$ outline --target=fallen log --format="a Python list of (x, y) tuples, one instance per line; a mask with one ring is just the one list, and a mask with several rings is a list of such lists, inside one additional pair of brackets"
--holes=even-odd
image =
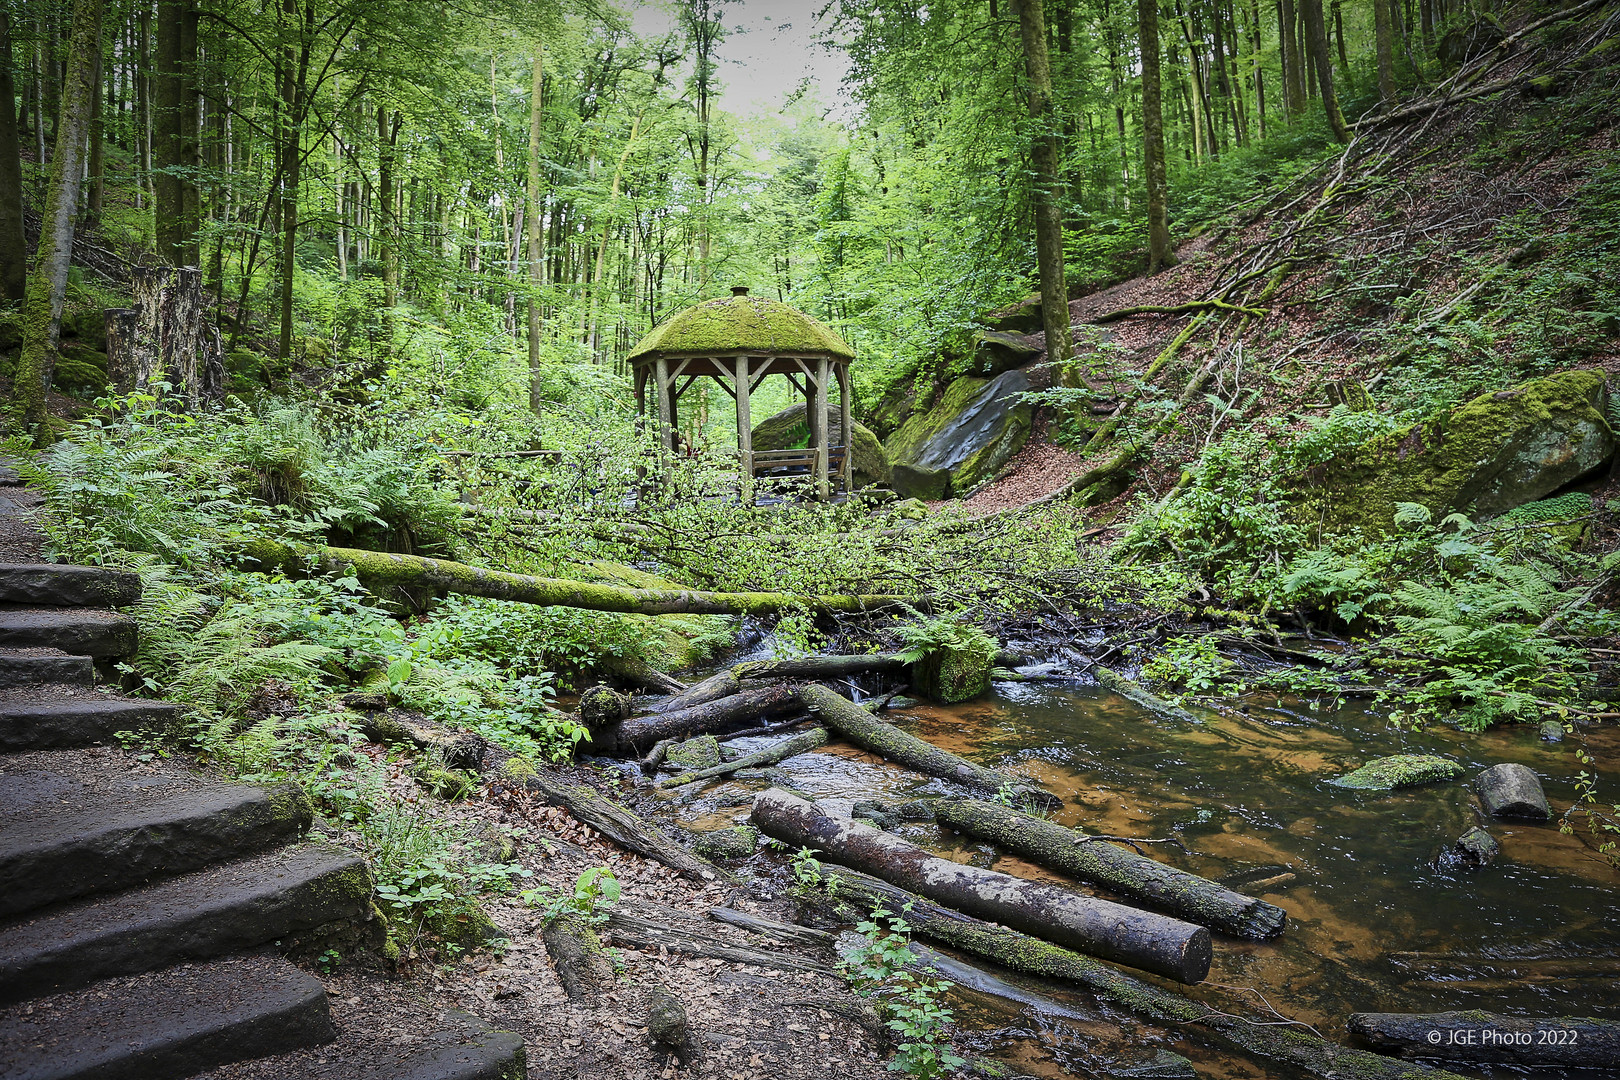
[(833, 691), (814, 683), (798, 689), (798, 698), (827, 728), (863, 749), (923, 774), (955, 781), (971, 789), (996, 794), (1006, 792), (1040, 806), (1049, 808), (1061, 805), (1061, 800), (1047, 792), (1013, 776), (972, 763), (880, 720), (866, 710)]
[(1106, 886), (1114, 892), (1152, 908), (1236, 937), (1262, 940), (1277, 936), (1285, 926), (1286, 912), (1265, 901), (1238, 893), (1214, 882), (1074, 830), (1030, 816), (1003, 805), (970, 798), (945, 798), (934, 801), (935, 820), (951, 829), (992, 842), (1059, 873)]
[(238, 549), (242, 557), (263, 571), (278, 570), (290, 576), (316, 576), (336, 572), (352, 573), (371, 593), (387, 600), (414, 600), (421, 594), (457, 593), (531, 604), (650, 615), (679, 614), (752, 615), (807, 607), (830, 612), (864, 612), (925, 603), (919, 599), (888, 596), (805, 596), (772, 592), (712, 592), (699, 590), (635, 588), (505, 572), (442, 559), (335, 547), (320, 547), (260, 540)]
[(1146, 912), (1057, 887), (938, 858), (896, 836), (847, 819), (835, 819), (811, 803), (775, 788), (756, 796), (750, 820), (769, 835), (796, 848), (810, 847), (842, 864), (871, 873), (957, 909), (1008, 925), (1086, 953), (1193, 984), (1207, 976), (1212, 953), (1209, 930), (1163, 915)]
[(750, 661), (735, 665), (729, 671), (737, 679), (760, 679), (781, 678), (818, 680), (840, 678), (871, 672), (892, 672), (901, 670), (908, 665), (896, 654), (866, 654), (862, 655), (822, 655), (797, 658)]
[(1081, 985), (1102, 999), (1157, 1023), (1196, 1028), (1220, 1046), (1289, 1065), (1326, 1080), (1463, 1080), (1453, 1073), (1335, 1044), (1313, 1034), (1307, 1027), (1271, 1018), (1258, 1022), (1216, 1009), (1198, 1000), (1137, 979), (1096, 960), (1010, 928), (968, 916), (868, 875), (829, 864), (821, 872), (831, 905), (847, 905), (868, 914), (880, 908), (890, 913), (901, 913), (915, 935), (988, 959), (1012, 969)]
[(588, 825), (619, 846), (665, 865), (690, 880), (705, 881), (731, 878), (726, 872), (693, 854), (680, 844), (656, 831), (634, 813), (586, 788), (563, 784), (538, 774), (523, 778), (524, 786), (541, 793), (549, 803), (563, 807), (576, 819)]
[(665, 949), (690, 955), (720, 959), (731, 963), (752, 965), (767, 969), (833, 974), (833, 968), (780, 950), (769, 952), (731, 945), (703, 932), (698, 928), (677, 926), (616, 910), (609, 915), (606, 932), (611, 941), (636, 948)]
[(1614, 1069), (1620, 1066), (1620, 1022), (1582, 1017), (1514, 1017), (1472, 1011), (1428, 1014), (1356, 1013), (1349, 1016), (1348, 1031), (1375, 1050), (1404, 1058), (1432, 1058), (1453, 1061), (1502, 1063), (1529, 1066), (1558, 1066)]
[(1162, 718), (1181, 722), (1197, 724), (1202, 722), (1198, 717), (1153, 695), (1137, 683), (1108, 668), (1098, 665), (1093, 668), (1093, 673), (1100, 685), (1113, 692), (1126, 698), (1145, 710)]
[(678, 711), (734, 695), (743, 689), (739, 681), (730, 669), (725, 669), (698, 682), (652, 706), (649, 713), (665, 713)]
[(836, 935), (827, 931), (791, 924), (783, 923), (751, 915), (730, 908), (716, 907), (708, 911), (709, 918), (753, 932), (787, 942), (830, 948), (836, 939)]
[(608, 753), (649, 747), (664, 739), (722, 732), (729, 727), (792, 711), (800, 707), (794, 688), (788, 684), (774, 684), (677, 711), (632, 718), (621, 723), (611, 738), (604, 732), (603, 745)]
[(829, 738), (825, 729), (816, 728), (755, 752), (725, 763), (662, 779), (657, 786), (661, 788), (671, 788), (731, 774), (741, 769), (775, 764), (785, 759), (817, 748), (826, 744)]
[(592, 1003), (612, 987), (614, 967), (594, 929), (584, 917), (573, 913), (563, 913), (547, 921), (541, 931), (542, 940), (569, 1001), (577, 1003)]

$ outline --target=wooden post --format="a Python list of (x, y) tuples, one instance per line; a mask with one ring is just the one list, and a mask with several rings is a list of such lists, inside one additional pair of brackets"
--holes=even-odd
[(844, 447), (844, 456), (841, 471), (842, 486), (846, 494), (853, 490), (853, 475), (854, 439), (852, 421), (851, 385), (848, 364), (843, 362), (835, 362), (840, 388), (841, 402), (840, 407), (841, 421), (840, 434)]
[(817, 451), (815, 461), (815, 490), (817, 499), (826, 500), (829, 496), (828, 472), (830, 439), (827, 420), (829, 359), (823, 358), (818, 361), (814, 393), (813, 413), (816, 419), (815, 429), (817, 437), (814, 444)]
[(753, 502), (753, 454), (751, 440), (751, 415), (750, 392), (751, 380), (750, 359), (744, 355), (735, 359), (735, 384), (736, 412), (741, 483), (740, 491), (743, 504), (752, 506)]
[(673, 401), (670, 391), (669, 366), (666, 358), (658, 357), (655, 362), (655, 390), (660, 428), (660, 444), (667, 450), (673, 451)]

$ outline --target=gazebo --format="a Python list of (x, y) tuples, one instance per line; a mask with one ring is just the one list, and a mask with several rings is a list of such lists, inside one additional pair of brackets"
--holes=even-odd
[[(649, 386), (656, 402), (661, 444), (671, 454), (679, 450), (679, 400), (698, 378), (711, 377), (735, 399), (740, 468), (745, 498), (751, 497), (753, 479), (762, 474), (811, 475), (817, 499), (850, 489), (853, 469), (847, 433), (851, 431), (849, 366), (854, 350), (827, 326), (782, 302), (748, 295), (748, 288), (739, 286), (727, 297), (710, 300), (681, 311), (651, 331), (628, 356), (634, 375), (639, 414), (647, 417)], [(752, 420), (750, 395), (768, 375), (783, 374), (805, 398), (810, 445), (801, 449), (754, 451), (751, 445)], [(828, 429), (829, 389), (835, 380), (839, 390), (839, 423), (835, 434)]]

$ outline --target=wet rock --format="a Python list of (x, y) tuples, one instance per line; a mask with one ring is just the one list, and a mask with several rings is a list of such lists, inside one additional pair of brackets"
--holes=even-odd
[(865, 820), (869, 822), (879, 829), (890, 829), (899, 823), (899, 819), (885, 808), (883, 804), (873, 801), (858, 801), (853, 804), (851, 815), (853, 818)]
[(1542, 723), (1539, 728), (1539, 738), (1545, 743), (1558, 743), (1563, 741), (1566, 731), (1562, 722), (1555, 720), (1549, 720)]
[(1017, 397), (1030, 386), (1023, 371), (1011, 370), (990, 381), (965, 375), (949, 384), (938, 403), (925, 413), (912, 415), (884, 444), (893, 468), (891, 486), (903, 496), (928, 499), (960, 496), (993, 476), (1026, 444), (1032, 425), (1033, 408)]
[(697, 854), (711, 860), (744, 859), (754, 854), (758, 847), (760, 833), (754, 828), (745, 824), (729, 828), (710, 831), (702, 834), (693, 844), (693, 850)]
[(933, 805), (929, 800), (916, 799), (900, 803), (893, 808), (894, 815), (902, 821), (932, 821), (936, 818)]
[(1432, 755), (1402, 754), (1376, 759), (1345, 775), (1329, 781), (1332, 785), (1358, 790), (1387, 790), (1436, 782), (1455, 778), (1466, 772), (1462, 765), (1450, 759)]
[(1608, 406), (1603, 371), (1567, 371), (1479, 397), (1459, 409), (1379, 437), (1316, 468), (1299, 479), (1300, 510), (1313, 521), (1380, 532), (1392, 528), (1397, 503), (1420, 503), (1437, 516), (1454, 511), (1488, 518), (1541, 499), (1606, 463), (1616, 452), (1617, 440), (1605, 414)]
[(985, 331), (977, 334), (973, 347), (973, 372), (983, 377), (994, 377), (1013, 369), (1020, 368), (1034, 361), (1045, 350), (1034, 344), (1024, 334), (1002, 331)]
[(712, 735), (704, 735), (684, 741), (670, 748), (666, 756), (666, 762), (683, 770), (693, 770), (710, 768), (720, 764), (722, 759), (717, 739)]
[(1500, 853), (1500, 843), (1484, 829), (1479, 827), (1474, 827), (1466, 832), (1456, 841), (1451, 850), (1455, 855), (1459, 868), (1474, 869), (1488, 865)]
[[(789, 449), (807, 445), (809, 436), (806, 404), (800, 402), (760, 422), (753, 430), (751, 438), (753, 448), (760, 451)], [(856, 488), (889, 483), (891, 479), (889, 460), (876, 434), (862, 424), (852, 421), (854, 436), (853, 482)], [(832, 425), (836, 427), (839, 421), (837, 411), (830, 409)]]
[(1551, 818), (1552, 814), (1539, 779), (1534, 772), (1524, 765), (1516, 763), (1503, 763), (1484, 770), (1474, 781), (1475, 789), (1487, 813), (1494, 817), (1545, 821)]
[(1197, 1074), (1193, 1063), (1185, 1057), (1166, 1050), (1154, 1050), (1117, 1059), (1104, 1065), (1103, 1072), (1106, 1076), (1131, 1080), (1195, 1080)]

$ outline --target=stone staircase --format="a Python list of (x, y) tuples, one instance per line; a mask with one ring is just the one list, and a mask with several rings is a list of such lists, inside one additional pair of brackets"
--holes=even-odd
[[(159, 732), (178, 721), (176, 705), (109, 694), (96, 685), (97, 671), (137, 649), (136, 623), (112, 609), (139, 599), (138, 576), (94, 567), (0, 563), (0, 1080), (178, 1080), (233, 1063), (282, 1055), (334, 1041), (343, 1029), (322, 982), (281, 955), (311, 954), (331, 944), (353, 944), (374, 929), (371, 880), (363, 860), (340, 848), (304, 838), (313, 817), (307, 797), (294, 785), (259, 787), (211, 782), (162, 759), (146, 763), (112, 748), (117, 732)], [(347, 1052), (343, 1040), (322, 1053), (320, 1070), (266, 1061), (264, 1076), (340, 1076), (362, 1080), (515, 1080), (525, 1075), (522, 1040), (462, 1014), (449, 1014), (405, 1053)], [(0, 515), (17, 501), (0, 495)]]

